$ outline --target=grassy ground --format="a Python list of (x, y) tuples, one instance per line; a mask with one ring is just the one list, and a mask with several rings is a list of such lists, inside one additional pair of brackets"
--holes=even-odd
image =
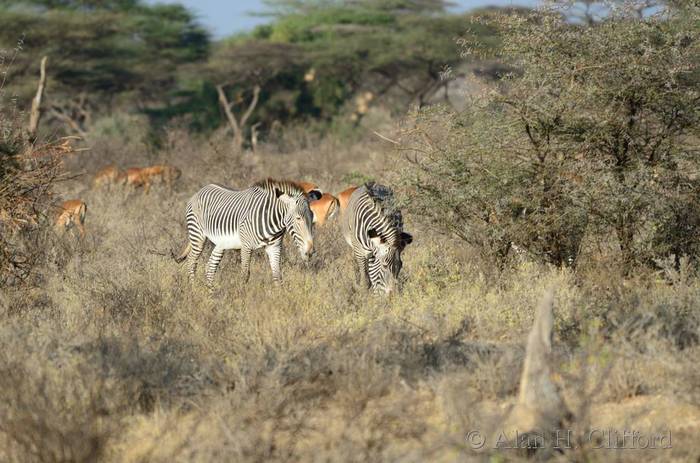
[[(315, 261), (306, 269), (296, 258), (296, 252), (286, 243), (283, 287), (273, 288), (264, 252), (255, 257), (249, 284), (239, 281), (237, 252), (226, 252), (213, 293), (204, 289), (202, 257), (198, 282), (190, 286), (185, 269), (169, 257), (185, 244), (183, 209), (188, 196), (210, 181), (241, 187), (265, 175), (310, 180), (335, 193), (363, 174), (391, 183), (397, 159), (379, 138), (351, 143), (329, 140), (307, 146), (303, 143), (264, 147), (258, 155), (230, 155), (225, 142), (200, 142), (174, 131), (161, 151), (152, 152), (136, 140), (104, 136), (68, 164), (72, 171), (92, 173), (112, 160), (125, 167), (167, 162), (182, 168), (183, 176), (173, 191), (156, 187), (149, 193), (89, 189), (89, 174), (59, 186), (66, 198), (81, 197), (88, 203), (87, 238), (80, 243), (72, 235), (44, 237), (47, 256), (32, 288), (0, 297), (0, 461), (469, 461), (518, 459), (517, 453), (474, 448), (466, 433), (477, 429), (490, 442), (516, 394), (527, 332), (537, 303), (547, 288), (555, 287), (555, 377), (575, 418), (571, 424), (573, 449), (553, 456), (565, 461), (658, 460), (696, 461), (700, 456), (700, 370), (697, 366), (700, 307), (700, 281), (689, 271), (668, 271), (664, 281), (653, 274), (624, 279), (592, 262), (575, 273), (516, 260), (501, 273), (479, 257), (478, 251), (434, 232), (406, 210), (406, 228), (416, 238), (404, 253), (404, 291), (388, 299), (354, 287), (350, 252), (334, 224), (318, 230)], [(672, 449), (622, 450), (595, 449), (601, 441), (587, 441), (587, 432), (610, 428), (671, 435)]]

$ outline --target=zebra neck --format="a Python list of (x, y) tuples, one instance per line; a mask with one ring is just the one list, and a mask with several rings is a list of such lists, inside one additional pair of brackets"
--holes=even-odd
[(271, 220), (269, 220), (265, 229), (266, 241), (273, 241), (284, 235), (287, 230), (287, 225), (285, 221), (286, 217), (286, 208), (284, 204), (279, 201), (274, 201), (271, 206), (268, 212)]

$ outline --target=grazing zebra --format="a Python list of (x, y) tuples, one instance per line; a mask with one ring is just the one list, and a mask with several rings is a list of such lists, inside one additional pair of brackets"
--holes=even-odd
[(245, 281), (249, 279), (250, 258), (254, 250), (264, 247), (272, 270), (273, 280), (277, 283), (281, 282), (280, 257), (283, 235), (289, 231), (303, 259), (307, 261), (313, 252), (313, 232), (312, 215), (307, 198), (302, 189), (293, 182), (268, 179), (257, 183), (248, 189), (236, 190), (213, 184), (205, 186), (188, 201), (186, 208), (186, 219), (189, 241), (183, 253), (174, 259), (180, 263), (187, 257), (190, 278), (194, 277), (198, 258), (207, 238), (216, 246), (210, 256), (206, 272), (207, 283), (211, 286), (224, 250), (229, 249), (240, 249), (242, 274)]
[(357, 282), (364, 281), (371, 289), (382, 290), (388, 294), (396, 289), (398, 276), (402, 267), (401, 254), (404, 248), (412, 242), (412, 236), (404, 232), (401, 212), (393, 207), (393, 194), (389, 188), (373, 183), (369, 183), (353, 191), (347, 205), (342, 212), (341, 225), (344, 238), (353, 250), (356, 278)]

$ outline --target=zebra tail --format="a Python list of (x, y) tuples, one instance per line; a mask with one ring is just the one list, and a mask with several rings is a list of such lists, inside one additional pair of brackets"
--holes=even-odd
[(177, 257), (174, 252), (171, 250), (171, 255), (173, 259), (174, 259), (176, 263), (180, 263), (184, 261), (187, 257), (191, 250), (191, 243), (188, 242), (181, 254)]

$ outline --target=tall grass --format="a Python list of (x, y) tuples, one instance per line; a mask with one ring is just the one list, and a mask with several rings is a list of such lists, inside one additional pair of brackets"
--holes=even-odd
[[(605, 426), (673, 430), (673, 449), (643, 453), (648, 459), (692, 458), (700, 452), (696, 439), (700, 409), (700, 379), (697, 367), (700, 282), (689, 268), (679, 272), (668, 266), (670, 278), (661, 282), (654, 273), (623, 279), (617, 272), (584, 265), (575, 272), (526, 261), (514, 261), (503, 270), (493, 267), (479, 252), (428, 227), (410, 210), (405, 211), (406, 228), (416, 239), (404, 254), (403, 291), (390, 298), (372, 295), (354, 285), (351, 256), (334, 223), (317, 231), (317, 255), (311, 266), (304, 268), (286, 242), (282, 288), (272, 287), (264, 252), (255, 255), (249, 284), (238, 280), (238, 257), (233, 250), (225, 254), (213, 293), (204, 288), (202, 270), (193, 285), (188, 282), (185, 268), (174, 263), (169, 254), (185, 244), (183, 208), (188, 197), (209, 181), (240, 187), (266, 175), (313, 180), (331, 193), (344, 189), (343, 177), (363, 174), (386, 182), (397, 163), (393, 152), (375, 137), (345, 147), (330, 140), (287, 153), (229, 154), (225, 144), (195, 139), (175, 130), (162, 151), (151, 152), (127, 136), (104, 135), (92, 149), (67, 162), (69, 170), (87, 174), (59, 186), (64, 197), (80, 197), (88, 203), (87, 238), (82, 243), (70, 236), (47, 237), (46, 257), (39, 271), (41, 284), (33, 289), (6, 291), (0, 314), (0, 461), (480, 461), (497, 451), (472, 449), (464, 437), (469, 430), (492, 430), (517, 393), (524, 341), (544, 289), (556, 287), (554, 372), (578, 427)], [(147, 196), (136, 190), (90, 190), (90, 175), (110, 159), (112, 149), (121, 164), (144, 165), (157, 160), (183, 168), (183, 176), (173, 192), (155, 186)], [(566, 460), (640, 459), (636, 451), (591, 450), (590, 446), (564, 454)]]

